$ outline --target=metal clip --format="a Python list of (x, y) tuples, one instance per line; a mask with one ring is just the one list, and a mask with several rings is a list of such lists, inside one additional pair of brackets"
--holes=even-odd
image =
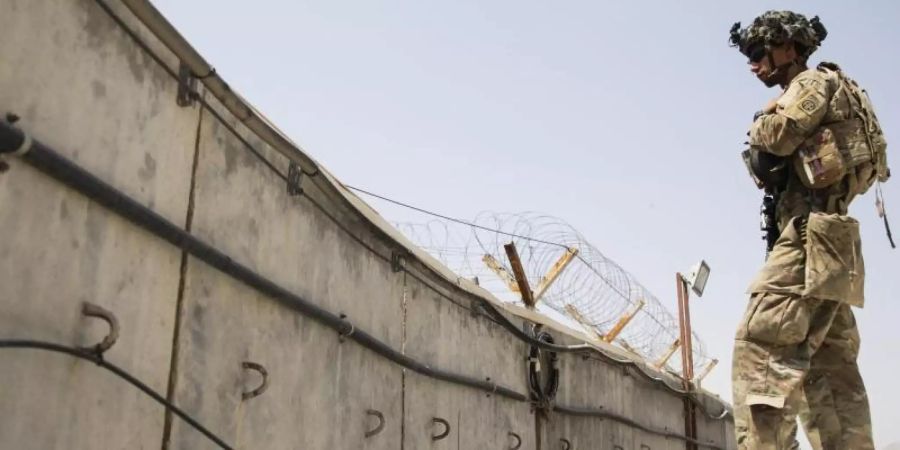
[(374, 436), (378, 434), (383, 430), (385, 423), (384, 415), (379, 411), (372, 409), (368, 409), (366, 412), (367, 415), (375, 417), (379, 422), (375, 428), (371, 430), (365, 432), (365, 437), (368, 438)]
[(441, 440), (445, 438), (449, 435), (450, 431), (450, 427), (449, 423), (444, 419), (435, 417), (431, 420), (435, 424), (440, 424), (444, 426), (444, 431), (436, 435), (432, 435), (432, 440), (435, 441)]
[(290, 196), (298, 196), (303, 194), (302, 181), (303, 173), (300, 167), (294, 162), (289, 163), (287, 178), (287, 191)]
[(257, 388), (251, 391), (242, 392), (242, 399), (247, 400), (258, 396), (262, 394), (267, 390), (268, 384), (268, 372), (263, 366), (257, 363), (246, 361), (242, 362), (242, 368), (252, 370), (258, 372), (262, 377), (262, 382)]
[[(0, 146), (0, 173), (5, 173), (10, 169), (10, 165), (5, 159), (7, 153), (23, 155), (23, 147), (26, 151), (30, 145), (28, 137), (19, 130), (12, 126), (21, 119), (19, 116), (11, 112), (7, 112), (5, 116), (5, 121), (9, 126), (11, 132), (8, 137), (5, 131)], [(18, 150), (13, 150), (12, 146), (18, 147)], [(21, 143), (13, 143), (20, 139)]]
[(348, 329), (345, 331), (339, 331), (339, 342), (343, 343), (346, 337), (351, 337), (355, 332), (355, 326), (351, 322), (347, 321), (347, 315), (342, 312), (339, 316), (341, 320), (347, 323)]
[(93, 346), (85, 347), (80, 347), (82, 350), (95, 353), (97, 357), (102, 358), (103, 354), (115, 344), (119, 335), (119, 322), (112, 312), (92, 303), (84, 302), (82, 309), (82, 315), (89, 317), (93, 317), (102, 319), (109, 325), (110, 331), (101, 342)]
[(508, 450), (517, 450), (521, 447), (522, 443), (522, 441), (519, 435), (515, 433), (509, 431), (508, 436), (514, 439), (516, 444), (511, 445)]
[(399, 272), (403, 270), (405, 266), (405, 258), (403, 253), (395, 251), (393, 251), (391, 255), (391, 267), (393, 272), (395, 273)]
[(485, 395), (488, 397), (490, 397), (497, 392), (498, 386), (496, 383), (493, 383), (491, 377), (486, 377), (486, 382), (490, 384), (491, 386), (491, 391)]
[(178, 88), (176, 102), (180, 107), (188, 107), (193, 105), (197, 96), (196, 89), (196, 78), (189, 67), (184, 62), (180, 62), (178, 76)]

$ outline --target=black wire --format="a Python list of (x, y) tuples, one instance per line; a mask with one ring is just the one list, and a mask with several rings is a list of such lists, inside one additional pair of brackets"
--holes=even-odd
[(121, 368), (103, 359), (101, 355), (86, 350), (43, 341), (31, 340), (0, 340), (0, 348), (36, 349), (50, 351), (65, 354), (92, 362), (118, 376), (150, 397), (181, 418), (195, 429), (222, 448), (226, 450), (233, 450), (235, 449), (206, 428), (186, 413), (144, 383)]
[[(555, 399), (558, 389), (560, 376), (558, 364), (558, 356), (556, 352), (546, 351), (532, 345), (529, 350), (527, 380), (532, 400), (536, 402), (538, 407), (545, 411), (550, 409), (551, 402)], [(540, 330), (540, 325), (535, 325), (532, 333), (536, 340), (552, 344), (554, 340), (550, 333)]]
[(474, 223), (451, 217), (430, 211), (379, 195), (360, 188), (355, 187), (350, 185), (344, 184), (347, 188), (379, 199), (400, 206), (407, 208), (429, 215), (464, 225), (479, 229), (525, 240), (535, 242), (556, 246), (566, 249), (570, 248), (563, 244), (534, 238), (479, 225)]
[(630, 426), (639, 430), (669, 438), (675, 438), (694, 445), (706, 447), (718, 450), (724, 450), (724, 448), (713, 443), (705, 443), (693, 438), (677, 433), (666, 430), (659, 430), (648, 427), (622, 415), (603, 410), (561, 406), (553, 406), (553, 410), (569, 415), (587, 417), (597, 417), (614, 421)]

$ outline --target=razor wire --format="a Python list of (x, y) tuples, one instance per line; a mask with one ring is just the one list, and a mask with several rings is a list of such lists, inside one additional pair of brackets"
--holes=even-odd
[[(503, 301), (514, 302), (521, 301), (519, 294), (512, 291), (506, 281), (485, 263), (485, 255), (489, 256), (508, 273), (512, 273), (504, 248), (505, 244), (512, 242), (516, 247), (532, 291), (570, 249), (578, 253), (545, 291), (538, 302), (538, 309), (574, 328), (582, 328), (598, 339), (608, 336), (623, 316), (637, 309), (637, 313), (612, 341), (627, 351), (634, 353), (652, 365), (668, 360), (659, 366), (675, 373), (681, 373), (681, 352), (672, 350), (680, 335), (678, 319), (631, 274), (601, 252), (573, 227), (561, 219), (532, 212), (518, 213), (481, 212), (470, 222), (435, 215), (422, 222), (393, 222), (395, 226), (414, 243), (429, 253), (459, 275), (471, 279)], [(692, 339), (694, 370), (698, 374), (712, 361), (701, 339), (694, 332)]]

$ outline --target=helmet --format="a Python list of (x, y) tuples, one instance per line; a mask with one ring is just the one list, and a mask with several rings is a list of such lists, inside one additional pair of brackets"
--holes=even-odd
[(817, 16), (809, 21), (804, 15), (788, 11), (776, 11), (772, 10), (764, 13), (756, 18), (747, 28), (741, 29), (740, 22), (735, 23), (730, 31), (730, 42), (733, 47), (737, 47), (744, 55), (749, 56), (751, 49), (760, 45), (771, 47), (781, 45), (787, 42), (793, 42), (800, 57), (805, 60), (816, 50), (827, 35), (827, 31)]

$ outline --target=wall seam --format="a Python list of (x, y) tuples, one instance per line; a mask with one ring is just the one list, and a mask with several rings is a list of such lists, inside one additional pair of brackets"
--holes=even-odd
[[(401, 354), (406, 355), (407, 327), (407, 305), (408, 297), (407, 274), (404, 270), (403, 275), (402, 303), (402, 312)], [(401, 368), (401, 440), (400, 449), (405, 450), (406, 407), (406, 368)]]
[[(178, 361), (181, 321), (184, 305), (184, 297), (187, 279), (187, 271), (189, 259), (187, 251), (182, 250), (179, 281), (177, 295), (170, 364), (170, 369), (167, 387), (166, 398), (169, 402), (174, 404), (174, 398), (178, 375)], [(201, 137), (202, 121), (204, 109), (199, 107), (197, 127), (194, 145), (194, 149), (187, 208), (184, 227), (187, 232), (191, 232), (195, 202), (196, 177), (199, 160), (199, 153)], [(162, 450), (167, 450), (170, 443), (173, 419), (172, 412), (167, 409), (164, 418), (164, 425), (161, 446)]]

